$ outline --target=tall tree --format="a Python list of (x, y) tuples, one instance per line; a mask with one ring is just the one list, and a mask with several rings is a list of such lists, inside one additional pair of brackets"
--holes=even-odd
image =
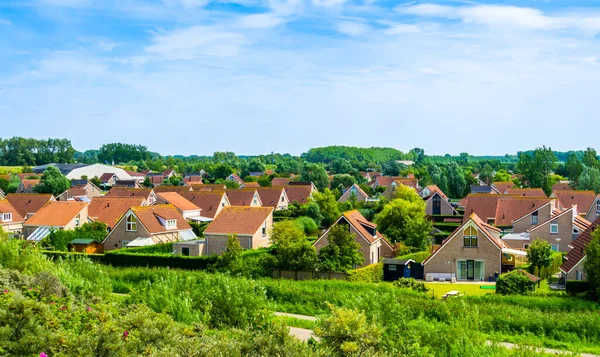
[(582, 173), (584, 168), (583, 164), (575, 152), (571, 151), (568, 154), (567, 159), (565, 163), (565, 167), (566, 173), (570, 181), (576, 186), (580, 176)]
[(400, 170), (402, 169), (402, 165), (395, 161), (388, 161), (382, 165), (382, 174), (385, 176), (399, 176), (400, 174)]
[(328, 237), (328, 245), (322, 248), (319, 253), (320, 270), (327, 271), (345, 271), (353, 269), (364, 262), (364, 258), (360, 250), (360, 244), (354, 241), (354, 236), (345, 224), (337, 224), (330, 229)]
[(500, 168), (494, 176), (492, 182), (509, 182), (511, 177), (509, 173), (505, 170)]
[(551, 266), (552, 260), (552, 254), (553, 254), (550, 243), (540, 239), (535, 239), (530, 245), (527, 251), (527, 257), (530, 264), (531, 269), (530, 273), (534, 273), (536, 267), (539, 275), (543, 268)]
[(319, 207), (320, 212), (323, 218), (322, 223), (323, 226), (328, 226), (337, 220), (340, 214), (339, 209), (335, 195), (332, 191), (327, 188), (321, 192), (317, 192), (313, 194), (313, 200)]
[(447, 169), (448, 191), (450, 196), (454, 198), (462, 198), (466, 190), (467, 184), (465, 178), (463, 169), (455, 162), (452, 162), (447, 165)]
[(330, 163), (329, 168), (330, 166), (330, 171), (334, 174), (348, 174), (353, 170), (352, 166), (348, 160), (341, 158), (337, 158), (339, 159), (335, 159)]
[(494, 175), (492, 167), (488, 164), (485, 164), (480, 173), (479, 174), (479, 179), (488, 185), (492, 183)]
[(38, 185), (34, 187), (35, 193), (50, 193), (56, 196), (60, 195), (65, 191), (70, 188), (70, 181), (54, 166), (49, 166), (44, 172), (42, 176)]
[(270, 240), (276, 252), (277, 263), (279, 268), (291, 270), (314, 270), (318, 261), (317, 253), (315, 248), (307, 239), (303, 230), (301, 230), (295, 222), (289, 220), (276, 223), (272, 228)]
[(592, 234), (592, 239), (588, 245), (585, 251), (586, 255), (586, 259), (584, 261), (584, 265), (587, 276), (587, 279), (590, 284), (592, 290), (596, 297), (600, 297), (600, 229), (596, 229)]
[(598, 160), (598, 156), (596, 150), (590, 147), (588, 147), (584, 152), (582, 161), (585, 166), (593, 168), (600, 168), (600, 161)]
[(331, 182), (331, 186), (333, 189), (346, 188), (347, 188), (353, 185), (356, 181), (354, 177), (350, 175), (346, 174), (337, 174), (333, 176), (333, 180)]
[(525, 182), (529, 187), (536, 188), (542, 188), (547, 195), (551, 195), (551, 188), (549, 176), (556, 163), (557, 159), (551, 148), (546, 148), (545, 146), (535, 149), (533, 153), (521, 152), (517, 155), (519, 160), (516, 167), (522, 175)]
[(301, 181), (313, 182), (318, 190), (323, 190), (329, 186), (329, 178), (326, 171), (322, 165), (307, 162), (303, 166), (301, 172)]
[(596, 168), (592, 167), (585, 166), (577, 182), (577, 188), (580, 190), (591, 190), (597, 193), (600, 193), (600, 170)]

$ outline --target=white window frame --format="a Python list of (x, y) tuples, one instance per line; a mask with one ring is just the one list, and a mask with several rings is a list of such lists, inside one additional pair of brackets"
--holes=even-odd
[[(137, 218), (132, 214), (133, 215), (129, 215), (126, 219), (126, 231), (129, 232), (136, 232), (137, 230)], [(131, 221), (129, 220), (132, 219)]]
[(2, 219), (4, 222), (8, 222), (12, 221), (12, 213), (3, 213)]
[(551, 249), (553, 252), (557, 252), (561, 251), (558, 249), (560, 249), (559, 244), (551, 244)]
[(532, 212), (531, 217), (531, 223), (532, 225), (536, 225), (539, 224), (539, 215), (538, 211), (534, 211), (536, 212)]
[(166, 225), (167, 229), (173, 229), (177, 228), (177, 220), (175, 219), (170, 219), (166, 221)]
[(388, 266), (388, 271), (396, 271), (397, 269), (397, 268), (396, 264), (391, 264), (389, 265)]
[(559, 225), (555, 223), (551, 224), (550, 225), (550, 233), (553, 234), (558, 234), (559, 232)]

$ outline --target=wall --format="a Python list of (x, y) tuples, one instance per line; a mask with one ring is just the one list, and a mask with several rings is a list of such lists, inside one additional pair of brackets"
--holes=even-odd
[[(455, 215), (456, 213), (452, 206), (446, 200), (442, 199), (441, 200), (441, 215)], [(430, 216), (433, 215), (433, 198), (432, 198), (427, 202), (426, 209), (426, 214)]]
[(562, 277), (566, 277), (566, 281), (571, 280), (577, 280), (577, 273), (579, 270), (582, 274), (582, 281), (587, 281), (587, 275), (585, 271), (584, 265), (585, 259), (582, 259), (571, 271), (568, 275), (563, 273), (561, 275)]
[(173, 243), (173, 248), (174, 254), (182, 254), (182, 248), (185, 247), (189, 248), (189, 255), (192, 256), (198, 256), (205, 255), (205, 246), (207, 246), (203, 243), (194, 242), (194, 243), (179, 242), (174, 244)]
[(118, 249), (122, 248), (122, 241), (128, 241), (130, 242), (139, 237), (150, 237), (150, 234), (142, 224), (138, 220), (137, 227), (137, 231), (131, 232), (126, 231), (126, 217), (122, 217), (124, 218), (116, 225), (108, 236), (103, 243), (104, 249), (105, 251), (109, 251), (114, 249)]
[(588, 212), (579, 212), (586, 215), (585, 218), (587, 220), (591, 222), (593, 222), (597, 219), (596, 210), (597, 206), (596, 205), (598, 198), (596, 198), (590, 209), (590, 207), (583, 207), (578, 209), (587, 209), (590, 211)]
[[(573, 228), (572, 217), (572, 213), (570, 212), (565, 214), (557, 219), (555, 219), (548, 223), (531, 232), (529, 237), (532, 243), (537, 237), (551, 244), (556, 244), (556, 238), (560, 238), (559, 247), (559, 251), (563, 252), (567, 252), (571, 249), (567, 246), (572, 243), (572, 232)], [(559, 229), (558, 234), (553, 234), (549, 231), (552, 223), (558, 223)]]
[[(463, 232), (465, 227), (463, 226), (459, 232), (448, 242), (441, 249), (433, 258), (424, 264), (424, 273), (456, 273), (457, 269), (457, 261), (461, 259), (474, 260), (484, 260), (484, 279), (496, 272), (501, 273), (501, 250), (492, 242), (477, 228), (478, 232), (478, 248), (463, 247)], [(452, 263), (447, 264), (448, 260)]]
[[(531, 214), (530, 214), (519, 220), (513, 224), (513, 233), (523, 233), (534, 226), (536, 226), (531, 224)], [(538, 224), (543, 222), (550, 218), (552, 209), (552, 204), (548, 204), (538, 209)]]

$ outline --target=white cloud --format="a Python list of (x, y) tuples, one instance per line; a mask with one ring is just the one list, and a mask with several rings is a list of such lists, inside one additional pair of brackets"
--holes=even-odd
[(103, 52), (109, 52), (119, 45), (110, 39), (104, 37), (94, 36), (81, 36), (77, 38), (82, 42), (92, 46), (93, 48)]
[(9, 21), (4, 19), (0, 19), (0, 25), (12, 25), (12, 22)]
[(81, 54), (73, 52), (58, 52), (41, 61), (38, 68), (37, 73), (43, 77), (61, 75), (67, 75), (75, 77), (80, 76), (92, 77), (99, 76), (106, 74), (109, 66), (92, 58), (82, 57)]
[(91, 4), (91, 0), (40, 0), (40, 3), (44, 5), (48, 5), (53, 6), (60, 7), (79, 8), (88, 6)]
[(192, 59), (204, 56), (229, 57), (237, 55), (242, 47), (249, 44), (249, 40), (243, 35), (238, 33), (221, 30), (212, 27), (198, 26), (176, 30), (166, 34), (156, 35), (152, 40), (153, 44), (145, 48), (146, 52), (157, 55), (165, 59)]
[(181, 3), (187, 8), (195, 8), (204, 6), (210, 1), (206, 0), (181, 0)]
[(388, 29), (384, 30), (384, 33), (388, 35), (394, 35), (412, 33), (419, 33), (423, 30), (418, 25), (410, 24), (390, 24)]
[(269, 13), (265, 13), (263, 14), (254, 14), (250, 15), (242, 16), (237, 20), (237, 25), (242, 28), (250, 29), (254, 29), (267, 28), (277, 26), (286, 22), (284, 18), (275, 14)]
[(357, 36), (362, 34), (370, 30), (370, 27), (364, 23), (348, 21), (343, 21), (337, 24), (337, 28), (338, 32), (351, 36)]
[(345, 4), (346, 0), (312, 0), (312, 4), (315, 6), (320, 7), (325, 7), (325, 8), (341, 6), (341, 5)]

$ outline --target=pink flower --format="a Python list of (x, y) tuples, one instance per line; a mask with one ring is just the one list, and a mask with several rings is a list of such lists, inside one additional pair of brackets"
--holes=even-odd
[(5, 289), (2, 291), (6, 294), (10, 293), (9, 292), (9, 290)]
[(46, 353), (42, 352), (41, 352), (39, 356), (40, 357), (48, 357), (48, 355)]
[(123, 336), (123, 337), (127, 338), (125, 337), (128, 337), (129, 333), (128, 331), (124, 331)]
[(86, 311), (89, 311), (87, 312), (91, 311), (91, 307), (87, 307)]

